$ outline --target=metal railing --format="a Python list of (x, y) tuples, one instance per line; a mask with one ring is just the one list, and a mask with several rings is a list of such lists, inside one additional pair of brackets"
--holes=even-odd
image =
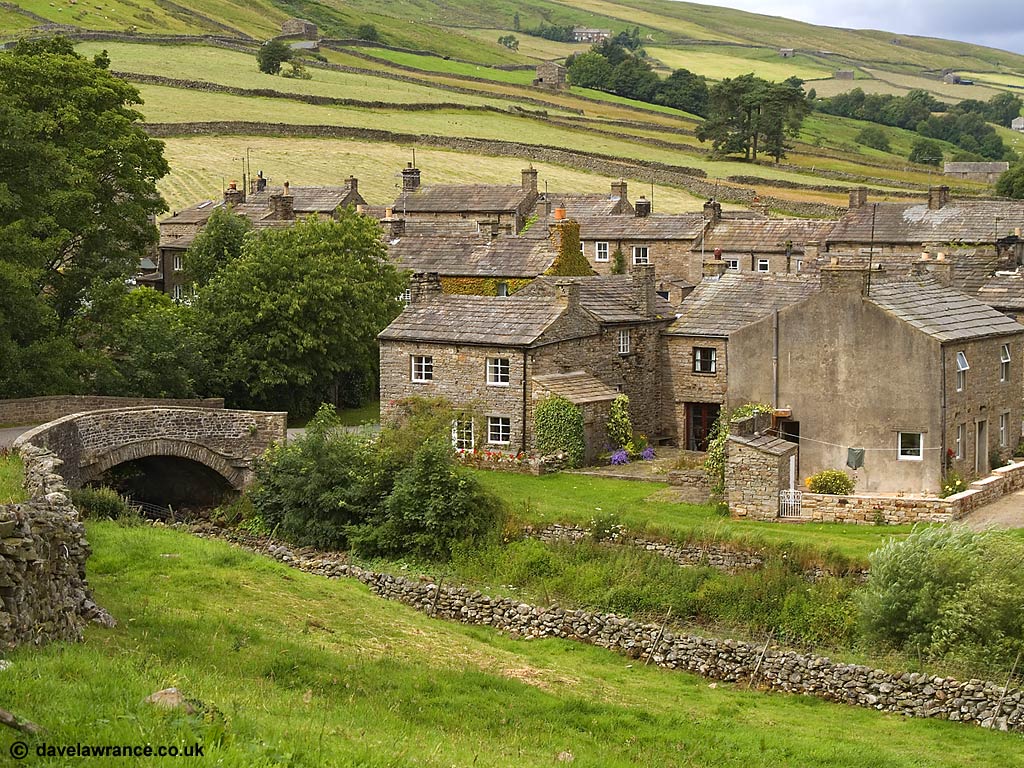
[(798, 518), (802, 516), (802, 491), (795, 489), (785, 489), (780, 491), (779, 508), (779, 516), (782, 518)]

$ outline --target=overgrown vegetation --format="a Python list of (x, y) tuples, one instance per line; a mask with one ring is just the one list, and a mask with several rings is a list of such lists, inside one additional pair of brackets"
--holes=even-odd
[(737, 407), (731, 411), (721, 410), (718, 417), (712, 426), (704, 465), (712, 492), (715, 496), (719, 497), (724, 493), (726, 448), (731, 422), (737, 420), (744, 419), (757, 414), (772, 413), (771, 405), (756, 403), (748, 403)]
[(838, 495), (852, 495), (855, 485), (855, 480), (844, 471), (836, 469), (825, 469), (807, 478), (807, 487), (812, 493)]
[(90, 520), (110, 520), (130, 524), (141, 524), (141, 517), (137, 509), (133, 507), (113, 488), (105, 487), (85, 487), (71, 491), (71, 500), (83, 519)]
[(585, 443), (583, 417), (581, 410), (566, 398), (556, 395), (551, 395), (537, 402), (534, 411), (537, 449), (543, 455), (562, 453), (566, 455), (570, 467), (582, 466), (585, 456)]

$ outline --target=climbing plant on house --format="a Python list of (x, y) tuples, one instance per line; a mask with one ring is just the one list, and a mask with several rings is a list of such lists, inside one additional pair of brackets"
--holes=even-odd
[(633, 428), (629, 412), (629, 400), (628, 396), (620, 394), (613, 400), (607, 425), (607, 435), (612, 446), (616, 448), (623, 448), (633, 439)]
[(747, 418), (756, 414), (771, 413), (773, 409), (770, 405), (759, 403), (747, 403), (736, 408), (731, 411), (722, 410), (712, 427), (704, 464), (705, 469), (712, 492), (716, 495), (720, 495), (724, 492), (725, 472), (726, 444), (729, 433), (729, 425), (734, 420)]
[(585, 446), (583, 416), (581, 410), (566, 398), (556, 395), (552, 395), (537, 402), (534, 416), (538, 451), (545, 455), (564, 452), (568, 458), (569, 465), (573, 467), (582, 466), (585, 454)]
[(595, 274), (589, 262), (581, 250), (578, 222), (570, 220), (559, 222), (560, 241), (556, 258), (545, 274), (552, 276), (587, 276)]

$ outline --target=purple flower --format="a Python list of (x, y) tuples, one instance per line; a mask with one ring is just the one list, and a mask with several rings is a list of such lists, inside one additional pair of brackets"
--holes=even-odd
[(641, 452), (640, 457), (643, 460), (648, 461), (654, 459), (655, 455), (655, 452), (652, 446), (648, 446)]
[(620, 449), (612, 453), (610, 460), (611, 465), (624, 465), (629, 463), (629, 457), (627, 451)]

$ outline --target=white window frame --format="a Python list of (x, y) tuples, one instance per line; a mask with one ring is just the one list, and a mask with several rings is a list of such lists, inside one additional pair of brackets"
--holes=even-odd
[(595, 262), (604, 263), (609, 262), (609, 255), (610, 251), (609, 246), (609, 242), (605, 241), (595, 242)]
[(1008, 444), (1009, 420), (1010, 412), (1004, 412), (999, 415), (999, 447), (1006, 447)]
[(412, 383), (431, 383), (433, 380), (433, 357), (430, 355), (410, 355), (410, 375)]
[(738, 258), (725, 258), (726, 266), (727, 271), (739, 271), (740, 267)]
[(1000, 357), (1000, 382), (1003, 383), (1008, 382), (1010, 377), (1010, 367), (1011, 357), (1009, 348), (1009, 344), (1003, 344), (1001, 348)]
[(956, 428), (955, 447), (955, 458), (961, 461), (964, 457), (964, 441), (966, 429), (966, 424), (958, 424)]
[[(717, 349), (713, 347), (693, 347), (693, 372), (699, 374), (717, 374)], [(710, 367), (705, 370), (700, 364), (703, 360), (698, 352), (710, 352)]]
[(173, 271), (178, 272), (183, 271), (183, 257), (181, 253), (174, 253), (172, 260)]
[[(496, 416), (487, 416), (488, 430), (488, 443), (494, 445), (511, 445), (511, 421), (510, 417)], [(501, 439), (504, 435), (507, 439)], [(498, 439), (494, 439), (496, 435)]]
[(411, 302), (412, 296), (412, 292), (411, 287), (408, 287), (400, 294), (399, 299), (403, 304), (407, 305)]
[(757, 258), (756, 271), (758, 273), (770, 273), (770, 260), (767, 258)]
[(963, 351), (956, 352), (956, 391), (960, 392), (964, 390), (966, 386), (966, 373), (970, 368), (966, 355)]
[(627, 328), (618, 330), (618, 355), (627, 355), (631, 353), (631, 330)]
[(172, 289), (172, 297), (174, 301), (178, 302), (183, 301), (184, 297), (184, 286), (181, 284), (175, 284)]
[(510, 387), (510, 358), (494, 357), (488, 357), (486, 360), (486, 382), (488, 386), (501, 387)]
[(798, 273), (802, 271), (803, 264), (803, 260), (801, 259), (797, 259), (796, 262), (796, 272), (799, 272)]
[[(897, 432), (897, 458), (901, 461), (923, 461), (923, 456), (924, 444), (923, 433), (919, 432)], [(917, 445), (916, 452), (904, 452), (903, 439), (905, 435), (908, 436), (916, 436), (917, 440)]]
[(472, 451), (475, 447), (475, 427), (473, 418), (465, 419), (456, 418), (453, 422), (452, 427), (452, 445), (457, 450), (467, 450)]
[[(639, 246), (632, 246), (632, 263), (634, 266), (639, 265), (650, 265), (650, 260), (649, 245), (641, 245)], [(641, 256), (641, 251), (643, 255)]]

